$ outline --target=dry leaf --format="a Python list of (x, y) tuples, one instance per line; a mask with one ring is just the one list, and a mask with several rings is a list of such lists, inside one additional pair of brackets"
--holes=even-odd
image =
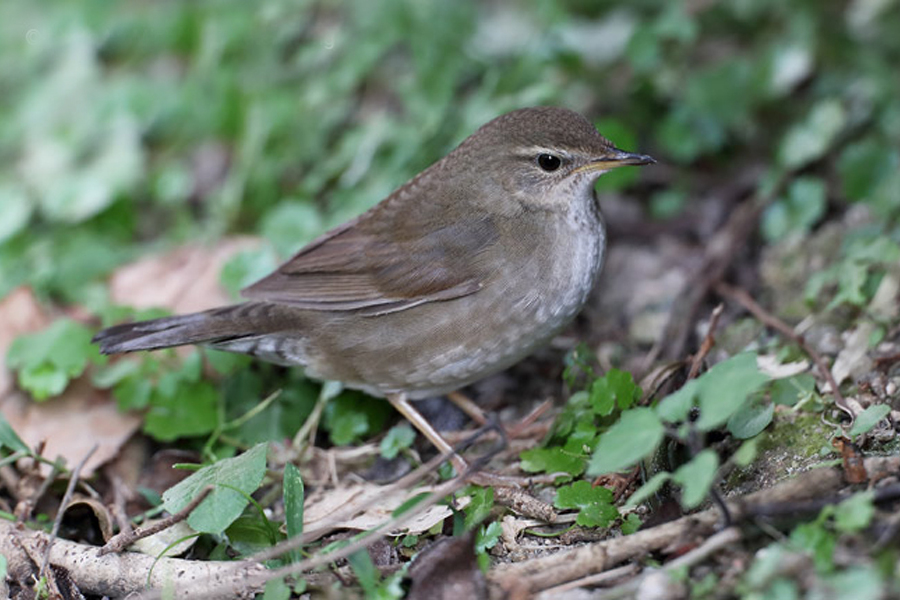
[(141, 420), (138, 415), (121, 413), (106, 392), (95, 389), (83, 378), (72, 383), (61, 396), (42, 403), (33, 402), (22, 393), (13, 393), (0, 400), (0, 410), (26, 444), (34, 448), (41, 440), (46, 440), (44, 456), (52, 460), (59, 456), (65, 458), (67, 466), (72, 467), (83, 459), (96, 443), (98, 448), (83, 467), (81, 475), (85, 478), (89, 478), (96, 468), (115, 456), (122, 445), (140, 426)]
[(838, 354), (832, 367), (832, 375), (839, 386), (847, 377), (857, 378), (871, 370), (874, 361), (868, 356), (869, 342), (875, 328), (874, 324), (870, 322), (862, 322), (859, 326), (846, 335), (846, 345)]
[(160, 307), (171, 309), (176, 314), (200, 311), (232, 302), (219, 283), (219, 274), (224, 264), (239, 252), (255, 248), (259, 245), (259, 240), (251, 237), (233, 237), (224, 240), (213, 246), (189, 245), (161, 255), (152, 256), (127, 265), (117, 270), (110, 279), (110, 293), (114, 303), (142, 309)]
[[(365, 482), (348, 486), (318, 491), (308, 497), (304, 507), (304, 531), (308, 532), (321, 529), (321, 535), (335, 529), (369, 530), (391, 518), (392, 512), (414, 495), (434, 491), (432, 487), (424, 486), (413, 491), (380, 486), (372, 483)], [(410, 520), (405, 522), (402, 530), (392, 529), (390, 535), (399, 535), (403, 533), (417, 534), (428, 530), (436, 524), (453, 514), (449, 507), (436, 505), (430, 507)], [(466, 496), (457, 502), (458, 507), (464, 508), (470, 500)]]

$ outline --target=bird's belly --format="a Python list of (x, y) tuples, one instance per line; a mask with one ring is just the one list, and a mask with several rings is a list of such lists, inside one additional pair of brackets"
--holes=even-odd
[[(572, 320), (582, 307), (601, 269), (604, 243), (602, 226), (598, 225), (591, 235), (572, 236), (586, 245), (566, 248), (567, 252), (554, 252), (551, 257), (536, 251), (534, 259), (498, 277), (475, 294), (452, 300), (425, 304), (400, 312), (375, 317), (347, 316), (354, 322), (341, 325), (355, 332), (351, 344), (349, 339), (312, 341), (311, 347), (326, 351), (317, 359), (315, 351), (307, 367), (311, 374), (318, 377), (343, 380), (347, 385), (378, 395), (405, 391), (410, 399), (430, 397), (462, 387), (514, 364), (548, 341)], [(341, 369), (333, 369), (335, 356), (340, 356)]]

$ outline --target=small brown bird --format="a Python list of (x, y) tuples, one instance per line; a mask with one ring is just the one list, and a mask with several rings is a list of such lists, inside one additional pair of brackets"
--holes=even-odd
[(310, 377), (338, 382), (387, 399), (444, 452), (452, 449), (408, 402), (450, 392), (512, 365), (557, 334), (580, 311), (602, 267), (606, 236), (593, 185), (604, 172), (623, 165), (645, 165), (655, 162), (651, 157), (618, 150), (580, 114), (561, 108), (541, 107), (517, 110), (489, 121), (442, 159), (426, 169), (367, 212), (319, 237), (270, 275), (242, 291), (248, 302), (196, 313), (110, 327), (94, 336), (105, 354), (199, 344), (226, 351), (249, 354), (274, 363), (303, 366)]

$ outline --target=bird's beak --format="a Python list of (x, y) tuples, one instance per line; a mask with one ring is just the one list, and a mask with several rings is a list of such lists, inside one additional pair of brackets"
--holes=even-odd
[(647, 155), (626, 152), (615, 148), (613, 148), (609, 153), (586, 164), (576, 169), (576, 172), (601, 171), (607, 171), (614, 168), (624, 166), (637, 166), (653, 164), (658, 161)]

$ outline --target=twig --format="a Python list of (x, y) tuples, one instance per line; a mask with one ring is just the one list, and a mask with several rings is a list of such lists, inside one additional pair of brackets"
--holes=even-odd
[(446, 394), (446, 398), (457, 407), (478, 425), (482, 426), (486, 424), (488, 420), (483, 410), (470, 398), (464, 394), (458, 391), (453, 391)]
[(835, 404), (851, 418), (851, 425), (856, 416), (854, 412), (849, 406), (840, 391), (838, 385), (831, 372), (821, 355), (786, 323), (764, 309), (744, 290), (719, 282), (714, 289), (720, 295), (735, 301), (741, 305), (758, 320), (768, 327), (774, 329), (795, 343), (812, 359), (820, 373), (830, 386), (835, 399)]
[[(86, 596), (125, 598), (149, 587), (171, 590), (168, 598), (187, 600), (193, 598), (197, 583), (202, 581), (206, 585), (215, 585), (230, 590), (221, 597), (239, 598), (246, 577), (266, 571), (263, 565), (249, 562), (188, 560), (168, 557), (159, 558), (135, 552), (98, 556), (99, 548), (58, 538), (50, 551), (50, 564), (66, 570), (77, 588)], [(44, 532), (17, 528), (14, 523), (0, 520), (0, 554), (9, 560), (8, 577), (26, 584), (38, 567), (31, 557), (38, 556), (46, 550), (50, 536)], [(314, 573), (306, 575), (307, 582), (313, 585), (322, 581), (323, 574)]]
[[(491, 452), (487, 453), (471, 463), (467, 471), (459, 476), (436, 487), (430, 495), (402, 514), (394, 517), (344, 547), (325, 554), (319, 554), (297, 563), (245, 578), (243, 591), (259, 590), (266, 582), (302, 573), (347, 557), (359, 550), (363, 549), (385, 536), (390, 528), (398, 528), (440, 501), (447, 496), (465, 487), (484, 465), (488, 463), (500, 447)], [(473, 443), (483, 431), (497, 428), (494, 422), (478, 430), (467, 440), (450, 452), (442, 454), (386, 488), (385, 493), (392, 488), (404, 488), (431, 471)], [(261, 561), (278, 556), (292, 549), (298, 548), (322, 532), (313, 531), (288, 539), (265, 551), (258, 553), (251, 558), (256, 561)], [(216, 598), (233, 591), (212, 585), (203, 585), (200, 590), (196, 590), (191, 598)], [(162, 597), (158, 590), (143, 595), (144, 600), (154, 599)]]
[(563, 592), (582, 587), (595, 586), (600, 586), (630, 576), (637, 574), (639, 567), (633, 564), (628, 564), (599, 573), (581, 578), (543, 591), (539, 597), (539, 600), (543, 598), (549, 599), (554, 597)]
[(654, 569), (628, 582), (593, 597), (599, 600), (611, 600), (633, 595), (647, 578), (662, 573), (671, 573), (679, 568), (694, 566), (722, 548), (740, 540), (742, 536), (740, 530), (735, 527), (730, 527), (715, 534), (698, 547), (671, 561), (659, 569)]
[(57, 536), (66, 508), (70, 502), (79, 478), (81, 470), (89, 459), (98, 448), (98, 444), (94, 444), (71, 473), (68, 484), (52, 527), (48, 543), (44, 553), (40, 568), (37, 577), (39, 581), (44, 577), (50, 558), (50, 551)]
[(101, 556), (114, 552), (120, 552), (138, 540), (151, 536), (173, 525), (186, 519), (190, 514), (213, 490), (213, 486), (205, 486), (191, 502), (178, 512), (148, 525), (136, 529), (123, 531), (113, 537), (97, 552)]
[[(343, 547), (332, 552), (317, 555), (294, 564), (246, 577), (243, 583), (245, 591), (261, 589), (264, 584), (269, 581), (300, 574), (347, 557), (367, 547), (377, 540), (385, 536), (387, 526), (399, 527), (426, 509), (436, 504), (446, 496), (455, 492), (467, 485), (464, 477), (458, 477), (437, 487), (430, 496), (402, 515), (392, 519), (378, 530), (374, 530)], [(190, 597), (197, 599), (222, 597), (227, 590), (214, 586), (204, 585), (199, 589), (195, 589)], [(145, 600), (163, 597), (157, 591), (143, 596)], [(282, 553), (287, 550), (287, 544), (280, 548)], [(292, 542), (300, 538), (291, 538)]]
[[(601, 572), (639, 556), (643, 556), (689, 538), (713, 534), (719, 522), (721, 513), (716, 507), (629, 535), (599, 542), (518, 563), (498, 565), (488, 576), (499, 598), (505, 590), (512, 595), (519, 594), (523, 597), (595, 573)], [(811, 470), (793, 479), (782, 482), (772, 488), (759, 491), (745, 497), (728, 499), (727, 504), (736, 523), (744, 518), (754, 505), (788, 501), (797, 502), (831, 495), (843, 485), (841, 469), (835, 468), (821, 468)], [(880, 461), (888, 462), (889, 458)]]
[(507, 429), (507, 435), (511, 438), (516, 438), (522, 435), (527, 435), (528, 428), (553, 406), (553, 402), (548, 399), (540, 404), (518, 422)]
[(113, 490), (113, 500), (111, 510), (119, 529), (120, 533), (132, 531), (133, 527), (127, 515), (126, 504), (126, 498), (130, 494), (120, 476), (111, 473), (110, 478)]
[(720, 302), (714, 309), (711, 314), (707, 332), (698, 350), (697, 354), (693, 357), (691, 367), (688, 376), (688, 380), (696, 378), (698, 374), (703, 361), (715, 344), (714, 334), (718, 324), (719, 320), (724, 309), (724, 305)]

